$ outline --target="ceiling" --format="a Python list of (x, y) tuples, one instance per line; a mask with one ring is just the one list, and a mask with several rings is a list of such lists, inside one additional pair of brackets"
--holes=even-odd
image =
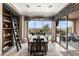
[(11, 4), (14, 8), (19, 10), (21, 15), (30, 16), (31, 17), (35, 16), (39, 16), (50, 17), (55, 15), (67, 5), (69, 4), (67, 3), (11, 3)]

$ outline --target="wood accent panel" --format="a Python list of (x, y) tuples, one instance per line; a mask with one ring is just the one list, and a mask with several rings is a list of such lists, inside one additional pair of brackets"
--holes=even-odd
[(58, 13), (55, 17), (55, 19), (56, 19), (60, 18), (66, 15), (71, 13), (72, 12), (77, 11), (75, 10), (79, 10), (79, 3), (71, 3), (69, 4)]

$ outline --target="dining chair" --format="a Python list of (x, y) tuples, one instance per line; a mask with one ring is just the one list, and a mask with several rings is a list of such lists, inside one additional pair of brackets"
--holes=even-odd
[(32, 50), (31, 49), (32, 55), (38, 56), (42, 55), (43, 56), (46, 52), (46, 46), (44, 40), (44, 38), (36, 39), (37, 38), (33, 39)]

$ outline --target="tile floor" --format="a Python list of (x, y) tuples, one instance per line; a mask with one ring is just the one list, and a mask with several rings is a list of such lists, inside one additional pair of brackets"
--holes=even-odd
[[(67, 51), (58, 44), (59, 43), (53, 42), (51, 43), (50, 41), (48, 44), (48, 51), (46, 56), (79, 56), (79, 50), (76, 50), (72, 48), (72, 50)], [(4, 56), (29, 56), (28, 49), (28, 44), (27, 43), (23, 43), (22, 46), (22, 50), (21, 48), (19, 52), (16, 51), (16, 47), (13, 47), (11, 50), (4, 54)]]

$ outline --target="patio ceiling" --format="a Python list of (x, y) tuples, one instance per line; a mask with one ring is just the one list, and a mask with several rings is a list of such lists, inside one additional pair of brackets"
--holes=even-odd
[(12, 4), (8, 4), (12, 6), (16, 9), (17, 12), (17, 8), (18, 9), (21, 15), (30, 16), (30, 17), (37, 16), (51, 17), (52, 17), (58, 13), (60, 11), (67, 5), (69, 4), (67, 3), (10, 3)]

